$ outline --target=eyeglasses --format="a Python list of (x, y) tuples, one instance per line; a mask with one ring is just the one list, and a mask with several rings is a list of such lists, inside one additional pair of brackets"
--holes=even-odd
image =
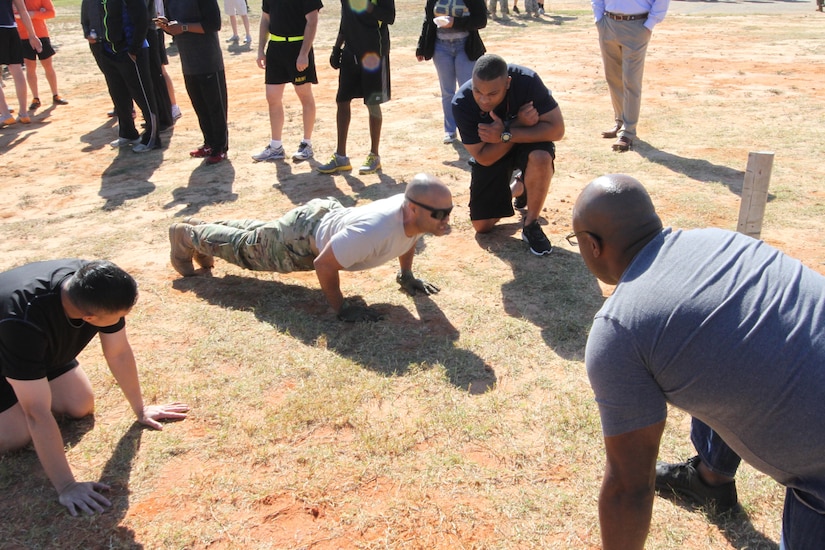
[(601, 242), (601, 238), (594, 233), (587, 231), (580, 231), (578, 232), (572, 232), (565, 237), (568, 243), (572, 246), (578, 246), (577, 235), (584, 234), (590, 235), (591, 237), (600, 242)]
[(422, 203), (416, 201), (408, 197), (405, 197), (407, 201), (418, 206), (427, 210), (431, 213), (431, 217), (439, 221), (444, 219), (449, 216), (453, 208), (453, 205), (448, 208), (435, 208)]

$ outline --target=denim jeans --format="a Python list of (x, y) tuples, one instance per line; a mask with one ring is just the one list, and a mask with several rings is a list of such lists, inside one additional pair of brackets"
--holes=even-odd
[(787, 487), (784, 506), (780, 550), (820, 550), (825, 542), (825, 516), (810, 507), (801, 500), (805, 499), (821, 510), (825, 504), (808, 494)]
[(691, 433), (691, 440), (702, 462), (714, 473), (733, 478), (741, 461), (740, 457), (706, 424), (696, 418), (692, 418)]
[[(825, 504), (809, 494), (786, 487), (786, 494), (784, 506), (780, 550), (820, 550), (825, 540), (825, 515), (808, 506), (803, 500), (820, 510), (825, 510)], [(691, 428), (691, 439), (703, 463), (715, 473), (729, 477), (734, 477), (741, 459), (710, 427), (694, 417)]]
[(467, 57), (465, 50), (466, 38), (451, 40), (443, 40), (436, 38), (433, 59), (437, 72), (440, 84), (443, 111), (444, 115), (444, 133), (456, 134), (456, 123), (452, 111), (451, 103), (457, 87), (471, 79), (474, 62)]

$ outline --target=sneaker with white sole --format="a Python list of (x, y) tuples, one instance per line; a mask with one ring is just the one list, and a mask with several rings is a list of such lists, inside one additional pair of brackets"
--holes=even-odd
[(135, 144), (132, 148), (133, 153), (144, 153), (156, 149), (160, 149), (162, 146), (160, 139), (156, 139), (147, 143), (142, 143)]
[(456, 134), (454, 133), (445, 133), (443, 139), (443, 143), (446, 144), (450, 144), (454, 142), (456, 138)]
[(311, 145), (303, 141), (299, 145), (297, 150), (292, 156), (293, 161), (298, 162), (305, 161), (310, 159), (314, 156), (313, 150)]
[(331, 174), (339, 172), (348, 171), (352, 169), (349, 158), (346, 156), (341, 156), (336, 153), (334, 153), (328, 163), (318, 166), (317, 171), (323, 174)]
[(121, 148), (129, 146), (133, 146), (141, 143), (140, 137), (133, 139), (123, 137), (119, 137), (108, 144), (113, 148)]
[(552, 252), (552, 245), (545, 235), (538, 222), (538, 220), (534, 220), (532, 223), (523, 227), (522, 236), (522, 240), (528, 243), (529, 245), (530, 252), (537, 256), (543, 256)]
[(227, 43), (232, 44), (237, 44), (239, 41), (239, 36), (237, 35), (233, 35), (226, 40)]
[(272, 161), (286, 158), (285, 157), (285, 152), (282, 146), (275, 149), (271, 145), (267, 145), (265, 149), (261, 152), (251, 156), (255, 162)]
[(177, 121), (178, 119), (182, 117), (182, 113), (178, 105), (172, 105), (171, 110), (171, 114), (173, 121)]
[(365, 160), (363, 164), (359, 169), (359, 174), (371, 174), (376, 172), (381, 169), (381, 165), (380, 156), (371, 152), (370, 152)]

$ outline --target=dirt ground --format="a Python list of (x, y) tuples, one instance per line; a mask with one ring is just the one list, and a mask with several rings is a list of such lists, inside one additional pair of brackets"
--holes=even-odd
[[(318, 111), (313, 143), (317, 157), (309, 163), (253, 163), (249, 156), (266, 146), (269, 132), (262, 73), (255, 65), (255, 52), (224, 44), (230, 111), (230, 161), (209, 168), (187, 154), (201, 144), (199, 128), (185, 92), (178, 58), (172, 55), (169, 67), (183, 116), (172, 131), (163, 135), (165, 149), (141, 155), (107, 146), (117, 135), (115, 121), (105, 116), (111, 105), (102, 79), (81, 36), (74, 7), (49, 26), (58, 51), (55, 64), (68, 105), (40, 109), (31, 125), (0, 129), (2, 250), (0, 270), (40, 259), (67, 256), (110, 258), (135, 275), (142, 285), (145, 316), (167, 304), (185, 309), (199, 299), (178, 281), (168, 262), (167, 224), (187, 215), (209, 218), (271, 218), (316, 196), (334, 196), (351, 205), (396, 193), (418, 171), (439, 175), (454, 192), (453, 234), (427, 243), (427, 274), (452, 285), (444, 290), (482, 301), (463, 272), (466, 265), (489, 265), (492, 278), (511, 268), (491, 257), (491, 249), (521, 247), (518, 219), (506, 220), (492, 236), (475, 238), (468, 220), (468, 154), (459, 144), (443, 145), (436, 74), (431, 62), (416, 63), (414, 53), (422, 7), (411, 1), (400, 1), (392, 52), (392, 101), (385, 106), (381, 151), (383, 170), (375, 175), (320, 176), (313, 171), (335, 148), (335, 73), (325, 62), (337, 24), (334, 5), (322, 14), (322, 27), (316, 42), (320, 84), (314, 88)], [(825, 232), (823, 228), (823, 91), (825, 87), (825, 16), (814, 11), (814, 2), (674, 2), (667, 19), (656, 29), (648, 54), (639, 141), (633, 151), (621, 155), (610, 152), (610, 141), (598, 138), (612, 118), (594, 30), (586, 1), (551, 2), (542, 20), (492, 20), (482, 34), (489, 51), (538, 70), (559, 102), (567, 124), (567, 135), (557, 146), (557, 169), (543, 213), (546, 234), (562, 251), (574, 252), (562, 239), (569, 231), (571, 206), (582, 186), (602, 173), (627, 172), (647, 183), (666, 225), (681, 227), (717, 226), (735, 230), (747, 155), (753, 151), (774, 151), (776, 156), (763, 239), (825, 274)], [(381, 545), (378, 532), (341, 533), (342, 525), (318, 522), (328, 511), (303, 505), (289, 495), (269, 495), (237, 519), (256, 540), (267, 540), (270, 548), (419, 547), (413, 542)], [(182, 475), (216, 476), (225, 465), (217, 462), (191, 463), (182, 458), (166, 463), (151, 492), (133, 500), (116, 529), (129, 532), (136, 547), (153, 534), (150, 522), (161, 513), (186, 521), (186, 508), (175, 502), (174, 484)], [(188, 341), (174, 318), (156, 319), (154, 331), (133, 334), (133, 345), (149, 356)], [(355, 103), (348, 151), (355, 166), (369, 151), (365, 109)], [(389, 265), (374, 276), (353, 276), (344, 281), (344, 293), (378, 294), (396, 269)], [(457, 548), (495, 532), (494, 525), (467, 523), (434, 547)], [(291, 150), (301, 140), (298, 98), (288, 89), (285, 146)], [(203, 437), (205, 425), (188, 421), (172, 427), (185, 441)], [(377, 478), (368, 490), (377, 507), (392, 492), (392, 481)], [(552, 270), (553, 257), (537, 259), (524, 252), (529, 274)], [(107, 547), (81, 533), (64, 532), (63, 542), (80, 539), (84, 548)], [(330, 315), (321, 301), (310, 301), (298, 306), (323, 320)], [(49, 547), (17, 535), (0, 548)], [(242, 547), (231, 539), (192, 543), (197, 548)], [(288, 278), (294, 286), (312, 288), (317, 284), (310, 273)], [(737, 547), (729, 539), (709, 534), (712, 547)], [(11, 78), (3, 80), (7, 101), (17, 110)], [(216, 277), (241, 273), (230, 266), (218, 265)], [(598, 534), (588, 533), (579, 547), (597, 546)], [(461, 326), (463, 312), (457, 311), (446, 326)], [(770, 538), (778, 524), (773, 516), (764, 528)], [(507, 547), (506, 543), (476, 543), (465, 547)], [(41, 97), (48, 97), (48, 86), (40, 73)], [(259, 9), (252, 9), (253, 30), (257, 28)], [(466, 382), (488, 388), (484, 377)], [(0, 508), (13, 506), (0, 494)], [(528, 312), (530, 306), (516, 301), (514, 306)], [(569, 355), (580, 362), (581, 348)], [(556, 548), (576, 546), (559, 540)], [(51, 498), (47, 486), (40, 498)], [(230, 35), (225, 22), (222, 39)]]

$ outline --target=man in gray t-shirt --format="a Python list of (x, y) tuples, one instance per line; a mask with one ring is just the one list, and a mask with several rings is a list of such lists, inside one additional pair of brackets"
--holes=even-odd
[(171, 261), (176, 271), (185, 277), (197, 274), (192, 261), (208, 271), (213, 265), (215, 256), (246, 269), (284, 273), (315, 270), (324, 295), (342, 321), (376, 321), (381, 315), (366, 306), (345, 303), (340, 288), (339, 272), (370, 269), (397, 257), (401, 266), (397, 281), (405, 292), (414, 294), (418, 291), (428, 294), (439, 292), (437, 287), (412, 275), (412, 265), (416, 244), (420, 237), (427, 233), (439, 236), (449, 233), (449, 217), (453, 206), (450, 190), (435, 177), (427, 174), (417, 174), (403, 193), (358, 207), (344, 208), (335, 198), (314, 199), (271, 222), (252, 220), (230, 220), (207, 223), (189, 218), (170, 227)]
[(664, 230), (648, 195), (639, 182), (625, 175), (610, 175), (592, 181), (579, 196), (573, 211), (573, 228), (583, 260), (600, 281), (618, 286), (595, 317), (586, 350), (587, 371), (600, 411), (607, 455), (606, 470), (599, 505), (604, 548), (643, 548), (652, 512), (654, 468), (669, 403), (683, 409), (715, 430), (740, 457), (787, 487), (782, 539), (787, 549), (819, 547), (825, 538), (825, 377), (825, 278), (766, 244), (734, 232), (712, 229), (685, 231)]

